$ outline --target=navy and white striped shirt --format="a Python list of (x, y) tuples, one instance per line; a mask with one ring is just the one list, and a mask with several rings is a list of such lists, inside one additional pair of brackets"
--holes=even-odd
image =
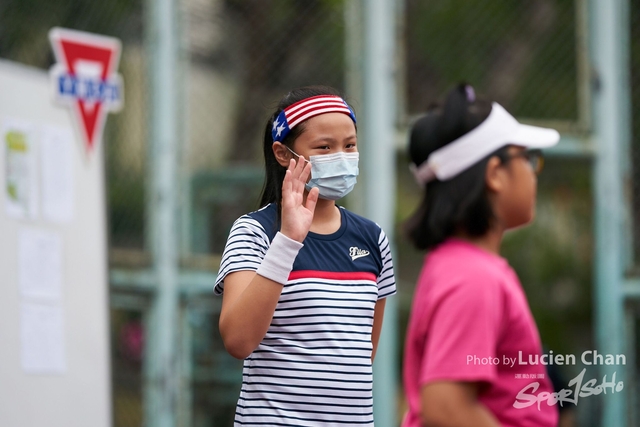
[[(396, 288), (389, 242), (383, 230), (376, 224), (341, 207), (341, 226), (334, 234), (324, 235), (309, 232), (295, 261), (287, 284), (283, 289), (267, 334), (257, 348), (244, 362), (242, 387), (236, 410), (235, 425), (302, 426), (373, 426), (372, 372), (371, 359), (372, 346), (371, 339), (374, 310), (377, 300), (395, 294)], [(260, 210), (240, 217), (233, 225), (226, 245), (214, 290), (217, 295), (223, 294), (225, 276), (236, 271), (257, 269), (278, 229), (276, 204), (270, 204)]]

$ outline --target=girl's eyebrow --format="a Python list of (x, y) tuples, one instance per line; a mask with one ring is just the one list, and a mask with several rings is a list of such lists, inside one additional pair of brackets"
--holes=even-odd
[(326, 136), (327, 137), (323, 136), (313, 140), (312, 143), (316, 143), (325, 141), (326, 142), (330, 142), (334, 143), (338, 141), (334, 138)]
[[(318, 138), (313, 140), (312, 139), (312, 143), (316, 143), (318, 142), (325, 141), (335, 143), (339, 141), (334, 138), (329, 136), (322, 136)], [(357, 139), (357, 134), (356, 136), (355, 134), (343, 139), (345, 140), (344, 141), (352, 140), (353, 139)]]

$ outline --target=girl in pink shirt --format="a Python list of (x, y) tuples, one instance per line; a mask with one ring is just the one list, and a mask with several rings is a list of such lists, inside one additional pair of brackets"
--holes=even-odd
[(443, 106), (433, 106), (412, 128), (409, 151), (412, 170), (418, 183), (424, 187), (423, 200), (407, 224), (408, 235), (416, 247), (428, 251), (415, 291), (405, 347), (404, 383), (409, 405), (402, 427), (430, 426), (552, 427), (557, 426), (557, 411), (552, 398), (553, 389), (543, 364), (529, 364), (529, 355), (538, 355), (542, 352), (539, 334), (520, 283), (515, 273), (499, 253), (504, 231), (530, 223), (534, 217), (536, 194), (536, 174), (542, 167), (541, 149), (558, 143), (559, 135), (555, 130), (522, 125), (498, 104), (479, 100), (470, 86), (462, 84), (450, 91)]

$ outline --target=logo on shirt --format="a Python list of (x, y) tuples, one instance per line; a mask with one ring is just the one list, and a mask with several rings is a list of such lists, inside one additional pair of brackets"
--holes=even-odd
[(355, 247), (350, 247), (349, 252), (350, 257), (352, 258), (352, 262), (359, 258), (367, 256), (371, 253), (368, 250), (360, 249), (354, 246)]

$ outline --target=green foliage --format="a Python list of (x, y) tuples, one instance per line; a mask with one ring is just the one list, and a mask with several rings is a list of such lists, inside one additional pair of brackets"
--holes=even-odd
[(53, 58), (48, 38), (48, 31), (56, 26), (118, 37), (124, 40), (141, 40), (142, 0), (115, 0), (105, 1), (83, 0), (50, 1), (36, 0), (3, 0), (0, 4), (0, 57), (42, 68), (48, 68)]
[(550, 161), (540, 177), (537, 215), (533, 224), (528, 227), (506, 234), (503, 245), (503, 253), (518, 274), (527, 294), (531, 308), (540, 330), (543, 341), (553, 352), (580, 353), (590, 347), (591, 324), (593, 262), (593, 222), (591, 190), (591, 163), (587, 161), (555, 159)]
[(143, 247), (144, 235), (144, 226), (145, 208), (144, 189), (143, 180), (136, 177), (128, 177), (124, 176), (112, 178), (109, 183), (108, 190), (109, 224), (110, 228), (109, 233), (111, 239), (110, 243), (112, 247), (132, 247), (139, 248)]
[(407, 3), (406, 43), (407, 47), (407, 96), (411, 113), (422, 111), (453, 84), (465, 81), (475, 86), (478, 92), (499, 102), (516, 115), (539, 119), (577, 119), (577, 96), (576, 25), (574, 0), (565, 0), (553, 2), (515, 2), (508, 0), (498, 0), (490, 2), (470, 2), (462, 0), (438, 0), (429, 2), (414, 0)]
[[(640, 167), (636, 166), (640, 163), (640, 115), (636, 113), (630, 116), (632, 123), (632, 135), (631, 145), (633, 158), (631, 162), (632, 166), (632, 176), (633, 182), (631, 186), (634, 213), (633, 248), (635, 252), (635, 273), (640, 274)], [(631, 36), (629, 40), (630, 46), (630, 79), (631, 93), (630, 95), (632, 112), (640, 111), (640, 3), (636, 1), (629, 3), (630, 13), (629, 19)]]

